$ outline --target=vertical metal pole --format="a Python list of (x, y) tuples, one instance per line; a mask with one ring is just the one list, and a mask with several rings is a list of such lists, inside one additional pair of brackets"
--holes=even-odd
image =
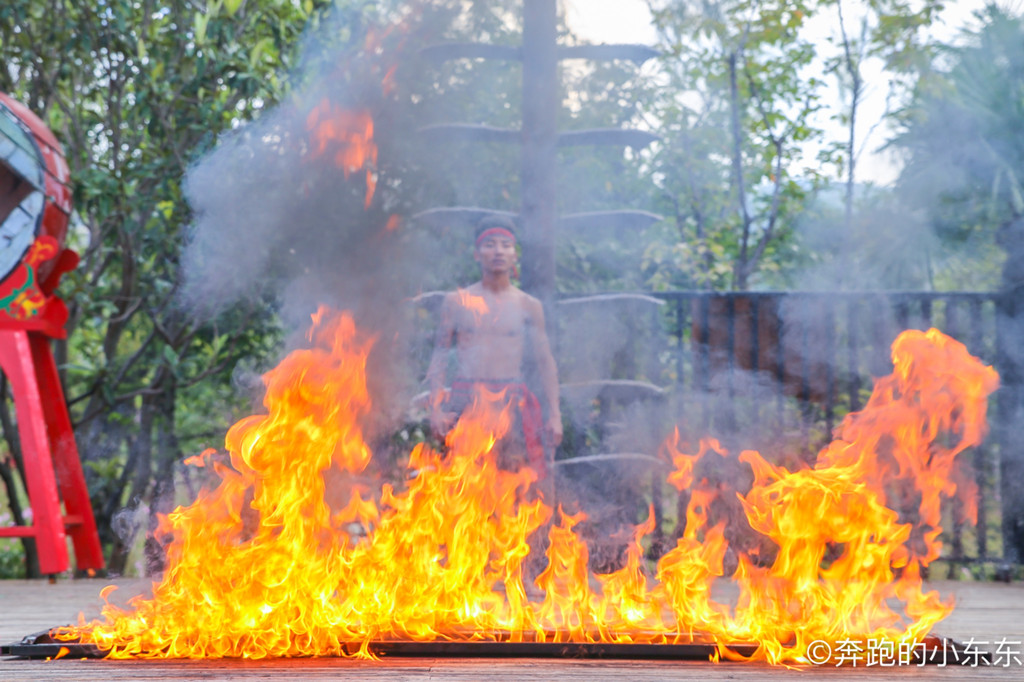
[(821, 316), (824, 322), (825, 330), (825, 346), (824, 353), (826, 357), (825, 366), (825, 403), (824, 407), (826, 432), (825, 437), (825, 443), (830, 442), (834, 428), (836, 393), (836, 368), (839, 362), (838, 354), (836, 350), (836, 342), (837, 334), (836, 325), (835, 304), (823, 300), (824, 310)]
[[(799, 393), (800, 407), (804, 420), (804, 431), (808, 425), (807, 422), (810, 418), (811, 404), (810, 373), (811, 369), (809, 359), (810, 355), (809, 322), (803, 317), (800, 321), (800, 384)], [(804, 297), (800, 310), (806, 310), (811, 302), (810, 297)]]
[(684, 306), (684, 299), (680, 296), (675, 296), (675, 305), (676, 323), (675, 332), (677, 343), (677, 384), (680, 389), (684, 387), (685, 383), (685, 362), (684, 341), (686, 321)]
[[(903, 331), (911, 328), (910, 321), (910, 315), (908, 303), (905, 298), (899, 298), (896, 304), (896, 317), (898, 328), (896, 332), (897, 335)], [(894, 340), (895, 335), (889, 339), (890, 344)]]
[[(749, 297), (751, 306), (750, 323), (750, 363), (752, 375), (757, 382), (761, 371), (760, 363), (760, 313), (761, 297), (753, 295)], [(751, 417), (751, 424), (756, 427), (760, 424), (760, 413), (762, 400), (759, 395), (754, 402)]]
[(544, 305), (549, 331), (553, 330), (553, 302), (556, 289), (555, 279), (556, 171), (557, 118), (559, 103), (559, 87), (557, 67), (557, 15), (556, 0), (523, 0), (523, 98), (521, 189), (521, 207), (523, 256), (522, 281), (524, 289), (541, 300)]
[[(954, 560), (964, 559), (964, 551), (963, 534), (966, 517), (961, 493), (950, 500), (952, 519), (952, 556)], [(952, 298), (939, 299), (944, 303), (944, 313), (945, 323), (943, 331), (948, 335), (969, 345), (963, 337), (961, 317), (957, 301)], [(976, 500), (978, 507), (977, 518), (979, 531), (984, 521), (984, 497), (979, 494)], [(957, 561), (952, 561), (949, 566), (947, 579), (957, 579), (959, 565)], [(930, 309), (925, 312), (926, 321), (931, 324)], [(978, 450), (974, 450), (975, 461), (978, 459)], [(983, 543), (979, 541), (979, 555)]]
[[(811, 322), (806, 318), (806, 313), (802, 313), (800, 321), (800, 379), (799, 400), (801, 441), (803, 448), (802, 454), (806, 462), (812, 462), (816, 449), (815, 444), (811, 444), (810, 435), (811, 422), (815, 417), (815, 406), (811, 399), (810, 329)], [(804, 302), (800, 307), (801, 312), (807, 310), (813, 299), (804, 296)]]
[(651, 475), (651, 506), (655, 521), (655, 528), (652, 535), (652, 547), (654, 556), (660, 558), (665, 552), (667, 548), (666, 538), (664, 526), (664, 521), (662, 487), (664, 480), (664, 474), (658, 471), (654, 471)]
[(726, 376), (727, 386), (728, 406), (723, 412), (723, 429), (730, 433), (734, 433), (737, 427), (736, 410), (736, 389), (735, 391), (737, 356), (736, 333), (736, 297), (735, 293), (728, 293), (726, 297), (727, 345), (727, 372)]
[(702, 331), (702, 337), (699, 341), (698, 350), (698, 360), (701, 368), (699, 389), (701, 397), (703, 426), (706, 429), (710, 428), (711, 422), (710, 382), (711, 376), (710, 345), (710, 314), (711, 300), (709, 295), (704, 295), (699, 298), (699, 309)]
[[(988, 557), (988, 523), (989, 499), (998, 499), (990, 473), (990, 447), (988, 442), (984, 442), (975, 450), (974, 463), (976, 471), (976, 480), (979, 492), (977, 524), (977, 535), (978, 557), (983, 560)], [(982, 329), (983, 319), (982, 308), (983, 302), (980, 298), (972, 297), (969, 304), (969, 315), (971, 332), (970, 339), (960, 339), (969, 343), (971, 352), (978, 357), (983, 357), (983, 333)]]
[(852, 297), (847, 300), (847, 311), (848, 371), (848, 382), (849, 412), (860, 411), (860, 392), (861, 382), (858, 352), (858, 327), (861, 322), (859, 311), (859, 299)]
[(774, 308), (775, 340), (776, 339), (775, 353), (776, 399), (777, 436), (781, 438), (786, 426), (785, 419), (785, 400), (786, 384), (785, 347), (786, 341), (784, 333), (783, 315), (784, 305), (782, 297), (774, 297), (772, 304)]
[(882, 294), (877, 297), (877, 301), (868, 301), (868, 309), (877, 312), (871, 316), (874, 338), (869, 368), (871, 374), (875, 376), (882, 376), (888, 374), (892, 371), (892, 365), (890, 359), (890, 346), (895, 337), (891, 327), (892, 313), (894, 304), (891, 298)]
[(1014, 289), (1003, 290), (997, 302), (996, 321), (996, 351), (995, 366), (1001, 377), (1001, 386), (997, 400), (997, 423), (995, 431), (1000, 450), (1000, 489), (1002, 505), (1002, 528), (1004, 547), (1003, 557), (1010, 563), (1024, 563), (1024, 491), (1021, 486), (1024, 475), (1024, 450), (1021, 446), (1018, 431), (1024, 412), (1024, 344), (1020, 341), (1024, 333), (1024, 284)]

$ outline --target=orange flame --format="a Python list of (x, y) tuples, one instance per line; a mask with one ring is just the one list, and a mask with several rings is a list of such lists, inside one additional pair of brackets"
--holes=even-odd
[(307, 116), (306, 127), (311, 134), (313, 145), (313, 154), (318, 157), (330, 152), (333, 156), (335, 165), (342, 169), (345, 178), (356, 171), (364, 170), (367, 187), (365, 198), (365, 207), (369, 208), (375, 191), (377, 178), (375, 169), (378, 158), (378, 149), (373, 140), (374, 126), (373, 120), (367, 110), (349, 111), (331, 103), (328, 99), (324, 98)]
[[(103, 620), (58, 630), (55, 635), (108, 648), (112, 657), (247, 657), (372, 654), (371, 643), (384, 639), (484, 639), (518, 641), (717, 642), (715, 659), (738, 657), (727, 645), (739, 642), (757, 643), (755, 657), (775, 663), (804, 661), (810, 642), (877, 639), (916, 643), (953, 608), (934, 592), (923, 592), (920, 571), (938, 552), (936, 504), (956, 491), (947, 476), (953, 458), (984, 435), (986, 398), (997, 386), (997, 375), (940, 332), (904, 332), (893, 345), (895, 374), (879, 381), (865, 411), (850, 415), (812, 468), (791, 472), (748, 450), (738, 456), (754, 473), (750, 490), (737, 496), (750, 531), (776, 547), (773, 558), (730, 546), (727, 520), (715, 520), (724, 492), (696, 474), (705, 454), (729, 455), (718, 443), (706, 440), (696, 455), (680, 453), (678, 433), (664, 445), (677, 470), (669, 479), (690, 496), (678, 544), (662, 556), (652, 579), (645, 568), (644, 539), (655, 527), (654, 512), (634, 531), (622, 569), (602, 576), (589, 573), (587, 547), (574, 528), (587, 517), (562, 512), (548, 531), (547, 566), (534, 581), (539, 598), (523, 578), (533, 536), (548, 522), (552, 509), (530, 488), (537, 475), (527, 467), (514, 472), (498, 468), (493, 447), (512, 424), (499, 395), (484, 394), (448, 435), (446, 454), (420, 443), (409, 455), (409, 479), (401, 489), (385, 484), (376, 496), (354, 485), (343, 504), (327, 505), (325, 476), (332, 471), (361, 472), (371, 460), (359, 423), (370, 411), (364, 370), (371, 343), (362, 339), (350, 317), (321, 310), (314, 318), (310, 349), (294, 352), (265, 377), (267, 414), (241, 420), (225, 439), (231, 467), (213, 461), (221, 484), (163, 518), (160, 532), (170, 538), (167, 569), (150, 599), (134, 598), (126, 610), (107, 604)], [(919, 517), (905, 521), (886, 505), (893, 479), (915, 488), (922, 501)], [(711, 597), (732, 553), (734, 599), (719, 602)], [(911, 542), (915, 535), (926, 543), (919, 552)]]
[(478, 320), (489, 312), (489, 307), (484, 297), (471, 293), (467, 290), (463, 289), (457, 289), (456, 294), (457, 304), (472, 315)]

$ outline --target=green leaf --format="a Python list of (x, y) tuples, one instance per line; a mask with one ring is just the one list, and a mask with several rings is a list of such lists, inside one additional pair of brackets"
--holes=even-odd
[(264, 37), (255, 44), (250, 51), (249, 64), (250, 69), (255, 69), (260, 62), (261, 57), (265, 54), (273, 55), (274, 39), (271, 37)]
[(162, 355), (167, 364), (172, 368), (178, 367), (180, 358), (171, 346), (165, 345), (162, 349)]
[(209, 20), (209, 16), (203, 12), (196, 12), (194, 16), (194, 30), (195, 40), (197, 44), (205, 43), (206, 31)]
[(224, 0), (224, 7), (226, 10), (229, 17), (234, 15), (239, 9), (241, 7), (245, 0)]

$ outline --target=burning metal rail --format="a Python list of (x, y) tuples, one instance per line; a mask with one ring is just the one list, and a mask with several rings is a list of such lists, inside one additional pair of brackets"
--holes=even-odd
[[(371, 643), (369, 649), (376, 656), (389, 657), (504, 658), (568, 658), (703, 661), (718, 660), (716, 643), (706, 641), (694, 641), (675, 643), (550, 642), (493, 640), (437, 640), (429, 641), (386, 640)], [(62, 658), (85, 659), (103, 659), (108, 652), (95, 645), (61, 641), (51, 637), (49, 630), (27, 636), (18, 642), (0, 646), (0, 656), (39, 660)], [(914, 647), (911, 665), (944, 664), (970, 658), (975, 666), (993, 664), (989, 652), (972, 651), (964, 644), (934, 635), (926, 638), (920, 647)], [(744, 643), (726, 646), (728, 650), (743, 658), (754, 656), (756, 644)], [(361, 648), (357, 642), (345, 647), (346, 654), (355, 654)]]
[[(370, 643), (370, 651), (377, 656), (485, 657), (594, 658), (686, 660), (707, 660), (717, 652), (717, 646), (713, 642), (695, 641), (667, 644), (639, 643), (562, 642), (511, 641), (500, 640), (434, 640), (430, 641), (386, 640)], [(19, 642), (0, 646), (0, 655), (34, 659), (63, 657), (68, 658), (104, 658), (108, 653), (96, 645), (73, 642), (63, 642), (52, 637), (48, 630), (27, 636)], [(753, 644), (738, 644), (727, 647), (740, 656), (750, 657), (758, 647)], [(360, 648), (359, 642), (345, 646), (346, 653), (355, 654)]]

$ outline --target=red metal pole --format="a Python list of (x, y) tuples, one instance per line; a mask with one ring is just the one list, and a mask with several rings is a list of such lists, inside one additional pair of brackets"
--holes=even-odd
[(65, 508), (64, 526), (73, 543), (77, 571), (97, 571), (104, 568), (104, 559), (86, 483), (72, 426), (52, 349), (51, 341), (41, 334), (28, 332), (33, 361), (41, 393), (49, 444), (61, 497)]
[(69, 565), (65, 530), (45, 415), (44, 399), (35, 369), (29, 333), (23, 330), (0, 330), (0, 366), (9, 380), (14, 401), (24, 462), (25, 482), (32, 511), (32, 527), (0, 528), (0, 536), (34, 536), (39, 558), (40, 573), (55, 574), (65, 571)]

